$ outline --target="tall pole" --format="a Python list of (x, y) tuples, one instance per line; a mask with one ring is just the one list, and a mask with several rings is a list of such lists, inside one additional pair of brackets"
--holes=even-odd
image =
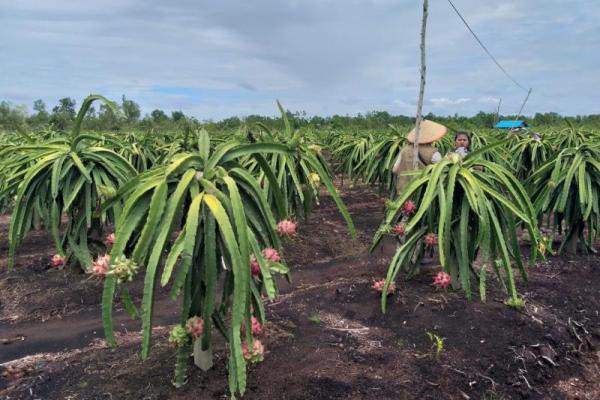
[(420, 86), (416, 117), (415, 134), (415, 141), (413, 147), (413, 169), (418, 169), (419, 151), (419, 146), (420, 130), (422, 119), (422, 110), (425, 86), (426, 66), (425, 49), (426, 27), (428, 12), (428, 0), (423, 0), (423, 13), (421, 31), (421, 42), (420, 46), (421, 58), (420, 81)]
[(496, 125), (499, 120), (499, 114), (502, 101), (501, 97), (499, 100), (498, 106), (496, 112), (494, 123), (494, 124), (493, 128)]
[(521, 115), (521, 114), (528, 99), (532, 91), (532, 88), (530, 88), (521, 107), (517, 116), (516, 120), (518, 120)]

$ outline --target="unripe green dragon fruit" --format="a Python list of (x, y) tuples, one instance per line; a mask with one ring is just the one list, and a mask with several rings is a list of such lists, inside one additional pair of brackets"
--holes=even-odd
[(180, 347), (186, 345), (189, 340), (189, 336), (187, 331), (185, 327), (178, 325), (171, 330), (169, 337), (169, 343), (173, 344), (176, 347)]

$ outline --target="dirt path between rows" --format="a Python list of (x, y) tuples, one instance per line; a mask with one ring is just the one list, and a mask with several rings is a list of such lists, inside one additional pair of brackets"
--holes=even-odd
[[(597, 257), (552, 257), (530, 269), (530, 281), (517, 284), (526, 301), (526, 308), (517, 311), (504, 305), (505, 293), (498, 289), (491, 278), (487, 303), (467, 302), (461, 293), (437, 292), (430, 286), (432, 273), (425, 273), (412, 280), (399, 282), (397, 293), (388, 299), (388, 312), (382, 315), (378, 296), (370, 287), (374, 279), (384, 277), (394, 244), (388, 241), (385, 248), (368, 255), (369, 241), (382, 215), (381, 203), (371, 188), (359, 187), (342, 190), (359, 232), (359, 239), (353, 243), (346, 234), (342, 219), (326, 197), (309, 222), (301, 224), (299, 237), (286, 246), (286, 258), (292, 269), (292, 285), (280, 281), (281, 295), (267, 306), (266, 361), (249, 367), (247, 399), (600, 399), (599, 366), (600, 358), (600, 274)], [(143, 362), (139, 356), (139, 322), (131, 322), (123, 312), (117, 312), (118, 350), (109, 351), (101, 338), (99, 311), (101, 285), (71, 271), (57, 272), (46, 267), (52, 249), (40, 239), (27, 245), (14, 274), (0, 274), (1, 305), (0, 336), (24, 334), (27, 338), (2, 345), (1, 360), (5, 375), (0, 381), (0, 398), (21, 399), (189, 399), (228, 399), (226, 380), (226, 346), (219, 340), (215, 347), (215, 367), (205, 374), (190, 366), (187, 385), (177, 391), (171, 384), (175, 356), (166, 339), (177, 310), (166, 298), (158, 301), (154, 344), (150, 357)], [(438, 355), (432, 347), (435, 336), (444, 342)], [(37, 289), (38, 296), (17, 297)], [(133, 297), (141, 295), (138, 287), (133, 287)], [(6, 293), (19, 299), (6, 300)]]

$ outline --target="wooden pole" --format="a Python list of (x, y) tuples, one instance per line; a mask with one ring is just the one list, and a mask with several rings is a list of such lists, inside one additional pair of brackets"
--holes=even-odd
[(420, 81), (420, 86), (416, 117), (415, 134), (415, 141), (413, 147), (413, 169), (417, 169), (419, 158), (419, 145), (420, 129), (422, 118), (422, 110), (425, 86), (426, 66), (425, 49), (426, 27), (428, 12), (428, 0), (423, 0), (423, 13), (421, 31), (421, 42), (420, 46), (421, 58)]
[(502, 100), (500, 97), (496, 113), (494, 122), (494, 126), (491, 128), (495, 127), (495, 126), (499, 120), (499, 114), (502, 101)]
[(516, 120), (518, 120), (521, 115), (521, 114), (528, 99), (532, 91), (532, 88), (530, 88), (521, 107), (517, 116)]

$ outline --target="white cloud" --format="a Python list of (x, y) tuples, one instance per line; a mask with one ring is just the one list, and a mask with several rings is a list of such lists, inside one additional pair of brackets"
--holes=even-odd
[[(219, 118), (250, 113), (276, 114), (275, 99), (279, 98), (289, 108), (306, 110), (310, 114), (345, 114), (381, 110), (412, 115), (415, 111), (419, 80), (419, 58), (420, 2), (405, 0), (350, 1), (334, 0), (222, 2), (189, 0), (144, 2), (140, 0), (81, 2), (23, 0), (18, 2), (0, 2), (0, 99), (29, 104), (41, 97), (51, 106), (61, 97), (70, 96), (79, 99), (94, 91), (116, 99), (122, 94), (140, 103), (146, 113), (154, 108), (179, 109), (202, 118)], [(569, 1), (559, 0), (506, 0), (502, 2), (453, 0), (480, 38), (517, 81), (534, 90), (525, 110), (530, 113), (554, 110), (571, 114), (598, 113), (594, 83), (599, 82), (600, 34), (600, 3), (596, 0)], [(425, 112), (470, 114), (494, 109), (500, 97), (506, 112), (517, 111), (525, 95), (491, 62), (446, 2), (431, 2), (427, 38), (427, 78)], [(154, 87), (193, 88), (205, 94), (197, 97), (156, 94)]]
[(483, 97), (479, 97), (477, 100), (478, 103), (485, 104), (498, 104), (498, 103), (500, 100), (500, 98), (493, 97), (489, 96), (485, 96)]
[(456, 105), (469, 102), (471, 100), (470, 98), (466, 98), (450, 99), (446, 97), (441, 97), (443, 98), (435, 98), (431, 99), (431, 102), (436, 105)]

